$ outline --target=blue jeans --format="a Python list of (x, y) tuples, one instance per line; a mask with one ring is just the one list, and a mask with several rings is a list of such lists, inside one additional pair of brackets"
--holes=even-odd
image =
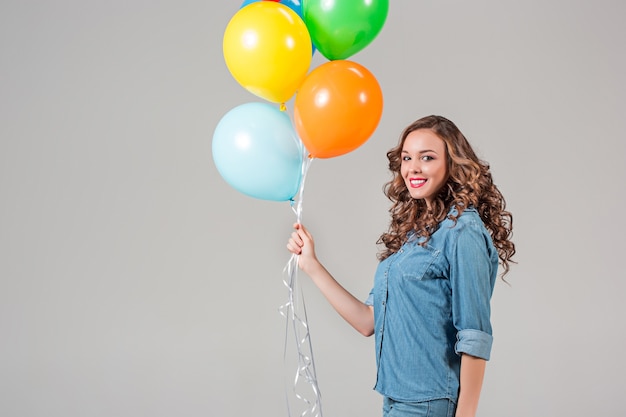
[(428, 401), (412, 403), (402, 402), (398, 402), (384, 396), (383, 403), (383, 417), (454, 417), (456, 407), (455, 403), (448, 399), (439, 399)]

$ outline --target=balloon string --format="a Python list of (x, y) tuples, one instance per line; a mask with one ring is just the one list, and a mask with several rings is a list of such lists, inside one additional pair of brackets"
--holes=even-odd
[[(284, 354), (285, 367), (287, 367), (288, 346), (291, 332), (296, 348), (295, 352), (297, 365), (292, 385), (285, 388), (288, 416), (292, 417), (290, 395), (303, 403), (305, 408), (299, 415), (303, 417), (322, 417), (321, 396), (318, 385), (307, 315), (303, 292), (298, 287), (298, 263), (299, 255), (293, 254), (284, 269), (287, 278), (282, 281), (288, 290), (288, 301), (279, 308), (280, 313), (286, 320)], [(302, 208), (304, 187), (306, 176), (313, 158), (304, 154), (301, 175), (301, 182), (297, 200), (292, 202), (292, 208), (299, 224), (302, 219)], [(300, 390), (303, 386), (309, 390), (309, 395), (302, 394)]]
[(298, 199), (294, 202), (292, 199), (292, 209), (296, 216), (297, 222), (300, 223), (302, 219), (302, 214), (303, 198), (304, 188), (308, 171), (311, 164), (313, 160), (313, 158), (306, 155), (307, 153), (305, 149), (303, 152), (304, 156), (301, 171), (301, 178), (300, 188), (298, 194)]

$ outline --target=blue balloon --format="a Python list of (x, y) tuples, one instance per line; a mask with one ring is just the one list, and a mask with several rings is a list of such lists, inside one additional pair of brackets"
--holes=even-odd
[[(302, 13), (302, 2), (298, 0), (281, 0), (277, 2), (286, 6), (287, 6), (297, 13), (302, 19), (303, 14)], [(263, 0), (244, 0), (240, 8), (242, 8), (248, 5)]]
[(301, 181), (304, 148), (287, 114), (275, 106), (267, 103), (247, 103), (233, 108), (223, 117), (215, 128), (212, 144), (213, 160), (220, 174), (227, 183), (237, 190), (249, 196), (265, 200), (280, 201), (289, 201), (298, 193)]

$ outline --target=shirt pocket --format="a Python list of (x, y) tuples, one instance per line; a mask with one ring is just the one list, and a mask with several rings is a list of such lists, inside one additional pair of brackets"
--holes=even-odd
[(415, 280), (425, 280), (429, 279), (442, 278), (441, 274), (437, 272), (440, 268), (436, 268), (438, 258), (440, 254), (440, 250), (428, 245), (422, 246), (415, 244), (406, 245), (401, 250), (400, 258), (397, 263), (399, 271), (404, 279)]

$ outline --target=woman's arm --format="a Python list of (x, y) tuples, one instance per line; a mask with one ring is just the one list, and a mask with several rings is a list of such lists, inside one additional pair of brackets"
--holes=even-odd
[(305, 227), (299, 224), (294, 224), (295, 231), (292, 234), (287, 245), (289, 251), (299, 256), (299, 267), (309, 276), (329, 302), (334, 309), (353, 327), (362, 334), (366, 336), (371, 336), (374, 332), (374, 324), (373, 307), (366, 305), (355, 297), (337, 282), (316, 257), (313, 239), (311, 235)]
[(460, 379), (460, 387), (459, 398), (455, 417), (472, 417), (476, 415), (481, 390), (486, 366), (486, 360), (466, 354), (462, 354), (461, 358)]

